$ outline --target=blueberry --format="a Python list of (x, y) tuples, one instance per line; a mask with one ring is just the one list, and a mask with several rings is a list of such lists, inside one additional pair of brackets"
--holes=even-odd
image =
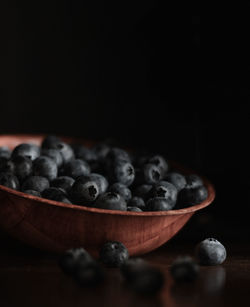
[(129, 257), (129, 253), (127, 249), (123, 243), (115, 241), (112, 241), (105, 243), (102, 247), (100, 251), (100, 259), (102, 263), (109, 267), (118, 267), (122, 265)]
[(29, 144), (23, 143), (15, 147), (12, 153), (12, 158), (13, 158), (17, 156), (24, 156), (32, 160), (32, 161), (39, 157), (40, 153), (40, 147), (34, 144)]
[(41, 176), (45, 177), (50, 181), (56, 178), (57, 177), (57, 173), (58, 171), (57, 166), (55, 162), (52, 158), (45, 156), (40, 156), (34, 161), (33, 166), (33, 174), (36, 176)]
[(161, 172), (157, 165), (151, 164), (145, 164), (141, 169), (137, 170), (136, 177), (136, 183), (139, 184), (151, 184), (151, 185), (161, 180), (162, 178)]
[(98, 158), (96, 153), (93, 150), (86, 147), (81, 144), (71, 144), (71, 146), (73, 149), (75, 156), (76, 159), (80, 159), (86, 161), (91, 164), (97, 161)]
[(137, 293), (143, 295), (149, 296), (153, 296), (157, 294), (163, 287), (164, 283), (164, 276), (160, 270), (154, 267), (144, 264), (142, 264), (138, 263), (140, 264), (135, 264), (129, 268), (129, 271), (131, 271), (124, 276), (128, 276), (127, 283), (129, 287)]
[(132, 198), (132, 194), (130, 189), (128, 187), (121, 183), (118, 182), (113, 184), (109, 187), (109, 191), (111, 192), (115, 192), (121, 195), (125, 200), (127, 202)]
[(28, 158), (24, 156), (15, 156), (17, 157), (13, 157), (12, 161), (14, 165), (14, 173), (18, 178), (21, 182), (22, 181), (26, 178), (32, 174), (32, 161)]
[(0, 175), (0, 185), (2, 185), (15, 190), (19, 190), (20, 187), (19, 182), (17, 177), (11, 173), (5, 172), (1, 172)]
[(127, 186), (130, 186), (133, 182), (135, 178), (135, 171), (133, 166), (130, 162), (122, 160), (120, 160), (113, 164), (113, 165), (109, 170), (108, 172), (110, 180), (113, 182), (119, 182)]
[(139, 197), (143, 198), (144, 200), (148, 198), (148, 194), (151, 189), (152, 189), (152, 185), (146, 184), (142, 184), (144, 185), (139, 185), (139, 186), (135, 188), (133, 195)]
[(109, 151), (110, 151), (110, 148), (107, 144), (103, 143), (99, 143), (94, 146), (93, 146), (92, 150), (96, 155), (98, 159), (103, 161), (106, 157)]
[(141, 258), (130, 258), (124, 262), (120, 267), (120, 270), (123, 277), (126, 281), (130, 283), (134, 278), (137, 273), (140, 272), (140, 270), (145, 268), (145, 266), (148, 266), (147, 262)]
[(0, 172), (8, 172), (13, 173), (14, 171), (14, 165), (13, 161), (8, 159), (4, 157), (0, 157)]
[(77, 261), (77, 266), (75, 272), (73, 276), (76, 281), (80, 286), (84, 286), (91, 287), (96, 286), (103, 282), (105, 278), (105, 276), (103, 268), (95, 261), (86, 262), (81, 260)]
[(58, 136), (52, 135), (47, 135), (49, 136), (45, 137), (41, 145), (42, 148), (53, 148), (57, 144), (61, 142), (60, 138), (56, 137)]
[(148, 200), (146, 204), (146, 210), (149, 211), (167, 211), (172, 209), (172, 202), (167, 199), (163, 197), (156, 197)]
[(131, 162), (131, 159), (128, 153), (124, 150), (123, 149), (114, 147), (109, 150), (106, 156), (105, 162), (107, 163), (108, 168), (114, 164), (119, 161), (122, 161)]
[(178, 199), (179, 207), (181, 207), (183, 208), (198, 204), (204, 201), (208, 196), (208, 192), (205, 186), (200, 186), (199, 187), (190, 189), (186, 188), (182, 189), (179, 194)]
[(156, 156), (152, 156), (147, 162), (147, 163), (156, 165), (159, 169), (161, 171), (162, 179), (165, 176), (168, 171), (169, 167), (167, 162), (164, 157), (163, 157), (160, 155), (154, 155)]
[(191, 257), (187, 256), (180, 256), (173, 262), (170, 268), (170, 272), (174, 280), (178, 282), (188, 282), (193, 281), (197, 278), (199, 271), (199, 267), (197, 264)]
[(109, 183), (108, 182), (107, 180), (103, 175), (95, 173), (92, 173), (89, 175), (89, 179), (92, 181), (96, 182), (96, 183), (98, 186), (100, 194), (102, 194), (106, 192), (108, 188)]
[(177, 200), (177, 192), (178, 194), (176, 187), (172, 184), (166, 181), (160, 181), (153, 186), (149, 193), (149, 198), (162, 197), (166, 198), (171, 205), (171, 207), (172, 209), (175, 205)]
[(22, 191), (29, 190), (34, 190), (40, 192), (40, 193), (46, 189), (49, 188), (49, 182), (47, 178), (40, 176), (31, 176), (26, 179), (22, 185)]
[(74, 274), (76, 271), (78, 265), (80, 261), (81, 263), (81, 265), (86, 264), (93, 261), (92, 257), (89, 254), (84, 248), (72, 248), (63, 253), (59, 259), (59, 261), (58, 263), (64, 273), (69, 274)]
[(27, 194), (34, 195), (32, 196), (42, 197), (40, 192), (33, 190), (24, 190), (23, 192)]
[(88, 206), (88, 202), (92, 202), (95, 201), (99, 194), (100, 193), (99, 188), (96, 182), (92, 180), (89, 179), (89, 176), (81, 176), (76, 179), (69, 193), (73, 200), (75, 202), (80, 205)]
[(4, 146), (1, 146), (0, 149), (0, 158), (3, 158), (10, 159), (11, 155), (11, 152), (9, 148)]
[(87, 162), (84, 161), (79, 159), (75, 159), (68, 162), (64, 165), (64, 175), (77, 179), (76, 178), (80, 176), (85, 176), (90, 174), (90, 168)]
[(193, 189), (199, 187), (203, 185), (203, 181), (202, 180), (198, 175), (194, 174), (191, 174), (186, 176), (186, 184), (185, 188), (189, 189)]
[(221, 264), (225, 261), (227, 254), (225, 247), (217, 240), (213, 238), (208, 238), (199, 243), (196, 247), (195, 254), (196, 254), (196, 258), (201, 265), (217, 265)]
[(140, 208), (136, 207), (133, 206), (133, 207), (128, 206), (127, 209), (127, 211), (136, 212), (142, 212), (142, 210)]
[(143, 198), (135, 196), (129, 201), (128, 205), (129, 207), (133, 207), (140, 208), (141, 210), (141, 211), (145, 210), (145, 203), (143, 199)]
[(177, 172), (171, 172), (166, 175), (165, 180), (171, 183), (176, 187), (178, 192), (183, 189), (186, 185), (187, 184), (185, 176)]
[(61, 202), (71, 204), (71, 201), (68, 199), (66, 194), (64, 190), (63, 190), (59, 188), (51, 187), (47, 189), (45, 189), (42, 193), (42, 197), (47, 199)]
[(51, 183), (51, 187), (61, 188), (62, 189), (67, 192), (69, 192), (72, 186), (75, 181), (73, 178), (66, 176), (62, 176), (55, 178)]
[(57, 167), (61, 167), (63, 163), (63, 159), (61, 154), (59, 150), (58, 149), (46, 148), (44, 149), (42, 149), (42, 155), (45, 156), (52, 158), (55, 162), (57, 166)]
[(113, 192), (107, 192), (101, 195), (100, 195), (94, 205), (95, 208), (106, 209), (112, 210), (116, 210), (127, 211), (127, 206), (126, 202), (122, 196), (117, 193)]
[(63, 159), (63, 163), (67, 163), (68, 162), (74, 158), (74, 154), (73, 150), (70, 145), (64, 142), (56, 142), (52, 144), (51, 145), (51, 146), (46, 148), (58, 149), (61, 154)]

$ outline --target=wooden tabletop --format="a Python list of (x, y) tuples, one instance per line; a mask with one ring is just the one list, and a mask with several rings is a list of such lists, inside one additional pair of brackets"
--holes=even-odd
[(226, 245), (229, 256), (223, 265), (211, 267), (201, 267), (199, 276), (196, 282), (176, 285), (169, 274), (169, 266), (178, 255), (192, 255), (197, 238), (191, 235), (191, 230), (195, 230), (195, 218), (177, 236), (160, 248), (142, 257), (161, 269), (165, 276), (165, 285), (158, 297), (151, 298), (138, 296), (133, 293), (124, 285), (118, 269), (107, 269), (107, 278), (105, 284), (93, 289), (79, 287), (69, 277), (64, 275), (57, 264), (57, 256), (43, 252), (27, 246), (11, 238), (4, 233), (0, 231), (0, 306), (6, 307), (39, 306), (47, 307), (84, 306), (115, 306), (120, 307), (141, 306), (145, 307), (154, 306), (184, 307), (195, 306), (215, 306), (250, 306), (250, 247), (247, 241), (234, 241), (227, 240)]

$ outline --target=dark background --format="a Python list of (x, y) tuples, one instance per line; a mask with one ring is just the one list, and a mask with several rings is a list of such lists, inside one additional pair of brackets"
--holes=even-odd
[(224, 222), (229, 218), (239, 221), (248, 217), (247, 212), (249, 205), (249, 152), (248, 148), (250, 122), (249, 99), (250, 95), (249, 80), (249, 25), (248, 20), (250, 5), (247, 0), (239, 5), (207, 2), (201, 6), (194, 1), (169, 3), (165, 1), (66, 1), (9, 1), (2, 3), (1, 11), (0, 133), (51, 133), (76, 136), (99, 140), (110, 137), (122, 144), (163, 153), (168, 157), (182, 162), (206, 175), (216, 185), (217, 195), (215, 203), (208, 209)]

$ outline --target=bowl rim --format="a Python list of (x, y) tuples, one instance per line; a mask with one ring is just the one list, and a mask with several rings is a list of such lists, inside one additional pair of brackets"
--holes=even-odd
[[(33, 203), (46, 203), (46, 204), (58, 207), (62, 207), (66, 209), (70, 209), (87, 212), (112, 215), (129, 216), (136, 216), (141, 217), (145, 216), (150, 217), (155, 216), (178, 215), (192, 213), (206, 207), (212, 203), (215, 198), (215, 191), (214, 186), (210, 183), (208, 179), (189, 168), (185, 167), (178, 163), (171, 161), (170, 164), (174, 165), (181, 168), (187, 172), (199, 175), (203, 180), (204, 184), (208, 191), (208, 198), (199, 204), (195, 205), (191, 205), (190, 207), (179, 209), (175, 209), (167, 211), (155, 211), (139, 212), (129, 211), (113, 210), (96, 208), (73, 204), (69, 204), (57, 201), (47, 199), (35, 196), (0, 185), (0, 190), (23, 199), (33, 200)], [(44, 134), (10, 134), (8, 135), (0, 135), (0, 138), (30, 138), (41, 138), (45, 136)], [(84, 140), (81, 138), (60, 137), (63, 139), (68, 140), (77, 140), (81, 142), (92, 143), (94, 142), (88, 140)]]

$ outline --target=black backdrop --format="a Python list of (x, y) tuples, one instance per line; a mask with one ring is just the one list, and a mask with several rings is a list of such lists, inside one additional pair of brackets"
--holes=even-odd
[(137, 147), (145, 147), (157, 152), (165, 153), (169, 157), (181, 161), (207, 175), (215, 184), (218, 191), (216, 205), (212, 209), (222, 216), (235, 216), (235, 208), (247, 208), (249, 204), (249, 152), (247, 148), (249, 137), (249, 102), (248, 23), (249, 5), (247, 1), (237, 6), (209, 2), (201, 7), (194, 1), (189, 2), (143, 1), (65, 1), (8, 1), (1, 5), (1, 13), (0, 133), (55, 133), (95, 139), (113, 138), (122, 144)]

